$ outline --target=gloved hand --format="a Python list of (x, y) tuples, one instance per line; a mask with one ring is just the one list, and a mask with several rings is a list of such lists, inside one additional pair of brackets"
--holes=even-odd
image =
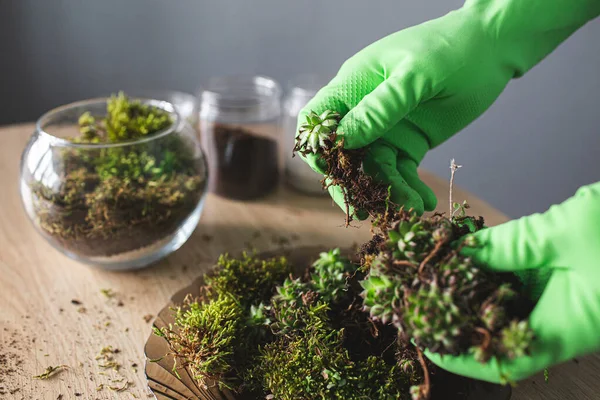
[(505, 378), (511, 381), (521, 380), (547, 367), (596, 350), (600, 349), (600, 182), (581, 188), (574, 196), (563, 203), (552, 207), (546, 213), (533, 215), (474, 233), (479, 247), (463, 249), (464, 253), (472, 256), (475, 261), (497, 271), (513, 271), (522, 277), (535, 299), (542, 294), (529, 318), (530, 325), (536, 336), (531, 355), (510, 361), (493, 359), (484, 366), (469, 355), (455, 357), (426, 353), (430, 360), (444, 369), (473, 378), (493, 382), (500, 382)]
[[(307, 114), (312, 110), (319, 114), (328, 109), (343, 115), (337, 132), (343, 134), (345, 147), (351, 149), (369, 146), (364, 163), (364, 171), (392, 187), (390, 200), (420, 213), (436, 208), (436, 198), (432, 190), (419, 179), (417, 168), (427, 151), (454, 135), (478, 117), (494, 102), (511, 78), (521, 76), (588, 20), (600, 14), (600, 0), (468, 0), (463, 7), (440, 18), (397, 32), (370, 45), (345, 62), (334, 79), (309, 102), (299, 115), (299, 125), (305, 122)], [(316, 172), (324, 173), (324, 167), (318, 155), (302, 156)], [(339, 188), (331, 188), (330, 193), (338, 205), (345, 210), (343, 194)]]

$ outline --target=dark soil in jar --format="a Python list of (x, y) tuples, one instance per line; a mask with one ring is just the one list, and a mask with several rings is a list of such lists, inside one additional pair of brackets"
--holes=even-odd
[(67, 157), (58, 190), (53, 190), (37, 182), (30, 184), (38, 227), (58, 246), (79, 256), (89, 257), (114, 256), (146, 247), (165, 239), (174, 234), (195, 209), (206, 189), (205, 167), (202, 161), (193, 161), (198, 165), (188, 164), (185, 172), (176, 172), (156, 180), (139, 177), (135, 179), (125, 179), (117, 177), (100, 178), (96, 172), (88, 167), (82, 157), (80, 163), (77, 157)]
[(221, 124), (215, 124), (203, 133), (211, 174), (210, 185), (210, 191), (224, 197), (241, 200), (249, 200), (261, 197), (271, 192), (277, 186), (279, 179), (278, 152), (278, 145), (276, 140), (263, 136), (242, 128)]

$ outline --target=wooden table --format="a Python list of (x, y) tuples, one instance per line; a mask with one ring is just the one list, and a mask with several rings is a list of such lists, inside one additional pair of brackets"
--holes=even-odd
[[(209, 194), (200, 225), (190, 239), (179, 251), (152, 267), (134, 272), (107, 272), (74, 262), (54, 249), (36, 232), (23, 211), (18, 194), (19, 161), (22, 149), (34, 128), (31, 124), (0, 128), (0, 271), (0, 398), (15, 399), (80, 399), (147, 398), (149, 393), (145, 383), (143, 346), (151, 330), (151, 319), (166, 303), (171, 295), (207, 269), (220, 253), (237, 251), (249, 243), (264, 251), (277, 246), (273, 237), (289, 237), (294, 245), (320, 244), (335, 247), (365, 241), (369, 235), (368, 226), (343, 228), (344, 215), (327, 197), (317, 198), (304, 196), (284, 188), (261, 201), (246, 203), (230, 201)], [(600, 357), (593, 356), (552, 369), (550, 382), (546, 384), (540, 375), (521, 384), (515, 390), (514, 399), (600, 399)], [(468, 199), (474, 215), (484, 215), (491, 226), (505, 221), (507, 217), (472, 195), (457, 189), (455, 199)], [(108, 345), (119, 350), (114, 359), (123, 366), (119, 372), (102, 369), (95, 357)], [(423, 177), (439, 196), (441, 209), (446, 210), (447, 181), (423, 172)], [(31, 376), (41, 374), (48, 366), (63, 365), (70, 367), (49, 380), (34, 380)], [(121, 387), (128, 379), (132, 384), (123, 392), (112, 391), (108, 386)], [(107, 298), (102, 289), (109, 289), (115, 296)], [(258, 230), (260, 237), (253, 238)]]

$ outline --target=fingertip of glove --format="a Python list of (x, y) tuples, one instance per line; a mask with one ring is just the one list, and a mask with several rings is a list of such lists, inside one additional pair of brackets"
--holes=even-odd
[(424, 205), (424, 210), (427, 211), (433, 211), (436, 209), (438, 202), (437, 198), (432, 190), (428, 187), (426, 188), (429, 190), (425, 191), (423, 190), (421, 194), (423, 203)]
[(402, 207), (406, 210), (410, 210), (420, 216), (424, 215), (425, 209), (423, 200), (419, 197), (408, 191), (403, 191), (402, 193), (394, 195), (394, 189), (393, 187), (391, 200), (398, 208)]
[(325, 176), (327, 168), (327, 164), (325, 160), (318, 154), (309, 153), (304, 155), (300, 154), (301, 159), (307, 163), (314, 171)]

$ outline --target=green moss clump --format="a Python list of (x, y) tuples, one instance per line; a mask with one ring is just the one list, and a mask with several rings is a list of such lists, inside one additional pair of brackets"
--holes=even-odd
[(166, 338), (177, 361), (176, 365), (187, 367), (199, 382), (214, 381), (222, 388), (238, 391), (249, 391), (250, 383), (243, 381), (242, 377), (256, 361), (260, 347), (273, 338), (270, 328), (272, 315), (271, 306), (266, 306), (276, 289), (292, 271), (286, 258), (280, 257), (261, 259), (250, 253), (244, 252), (238, 259), (225, 254), (219, 257), (216, 270), (206, 277), (200, 299), (187, 298), (183, 305), (175, 309), (175, 327), (163, 327), (156, 333)]
[[(53, 152), (53, 166), (59, 182), (34, 181), (30, 183), (39, 227), (62, 247), (81, 256), (108, 256), (126, 252), (150, 245), (174, 233), (196, 207), (205, 190), (206, 172), (204, 162), (194, 154), (194, 146), (185, 136), (175, 132), (152, 139), (152, 135), (169, 129), (174, 123), (169, 113), (161, 109), (130, 99), (122, 92), (107, 101), (106, 115), (97, 117), (86, 111), (79, 118), (79, 135), (70, 139), (73, 143), (87, 145), (83, 147), (54, 147)], [(121, 146), (94, 146), (127, 143)], [(141, 138), (149, 138), (143, 142), (133, 142)]]
[(381, 356), (371, 355), (361, 360), (354, 360), (346, 347), (346, 334), (344, 330), (333, 329), (329, 316), (331, 309), (324, 303), (318, 301), (310, 304), (304, 304), (295, 309), (296, 319), (302, 321), (284, 335), (277, 336), (276, 340), (266, 345), (257, 359), (257, 364), (245, 376), (246, 380), (262, 386), (264, 392), (282, 400), (309, 399), (409, 399), (408, 392), (410, 384), (410, 377), (402, 372), (398, 365), (386, 362)]
[(410, 387), (421, 383), (424, 375), (419, 372), (416, 353), (400, 349), (397, 340), (397, 330), (373, 323), (360, 308), (358, 280), (363, 277), (357, 265), (342, 255), (338, 248), (320, 254), (317, 260), (300, 276), (294, 276), (289, 262), (284, 258), (258, 259), (254, 254), (244, 253), (237, 259), (224, 254), (219, 259), (217, 269), (205, 279), (201, 298), (187, 302), (176, 310), (176, 325), (156, 332), (167, 339), (178, 365), (186, 365), (200, 384), (217, 386), (250, 398), (276, 398), (282, 400), (311, 399), (410, 399)]
[(306, 323), (306, 328), (300, 333), (282, 337), (264, 347), (257, 367), (250, 374), (261, 382), (266, 393), (272, 394), (275, 398), (283, 400), (302, 399), (408, 399), (406, 383), (397, 366), (391, 366), (378, 357), (372, 356), (363, 361), (353, 361), (344, 345), (344, 330), (338, 331), (328, 328), (325, 315), (323, 305), (317, 304), (309, 309), (307, 316), (312, 319)]
[(227, 293), (236, 297), (247, 307), (261, 303), (268, 303), (275, 290), (275, 284), (282, 283), (292, 271), (290, 265), (285, 257), (280, 257), (264, 260), (256, 258), (253, 254), (244, 251), (238, 259), (225, 254), (220, 256), (217, 263), (217, 272), (206, 277), (206, 284), (209, 289), (219, 294)]
[(71, 140), (80, 143), (119, 143), (134, 140), (151, 135), (167, 128), (174, 122), (168, 113), (155, 107), (136, 101), (131, 101), (122, 91), (116, 95), (112, 95), (107, 102), (107, 115), (99, 119), (88, 112), (83, 113), (78, 120), (81, 135)]
[(166, 328), (162, 329), (156, 332), (168, 339), (174, 352), (178, 355), (177, 360), (182, 360), (184, 366), (190, 370), (195, 379), (202, 380), (207, 378), (219, 381), (223, 387), (232, 387), (238, 383), (232, 374), (235, 357), (235, 348), (241, 332), (244, 328), (242, 316), (243, 309), (233, 296), (221, 295), (207, 302), (186, 301), (186, 308), (179, 308), (176, 312), (176, 324), (181, 330), (177, 333)]

